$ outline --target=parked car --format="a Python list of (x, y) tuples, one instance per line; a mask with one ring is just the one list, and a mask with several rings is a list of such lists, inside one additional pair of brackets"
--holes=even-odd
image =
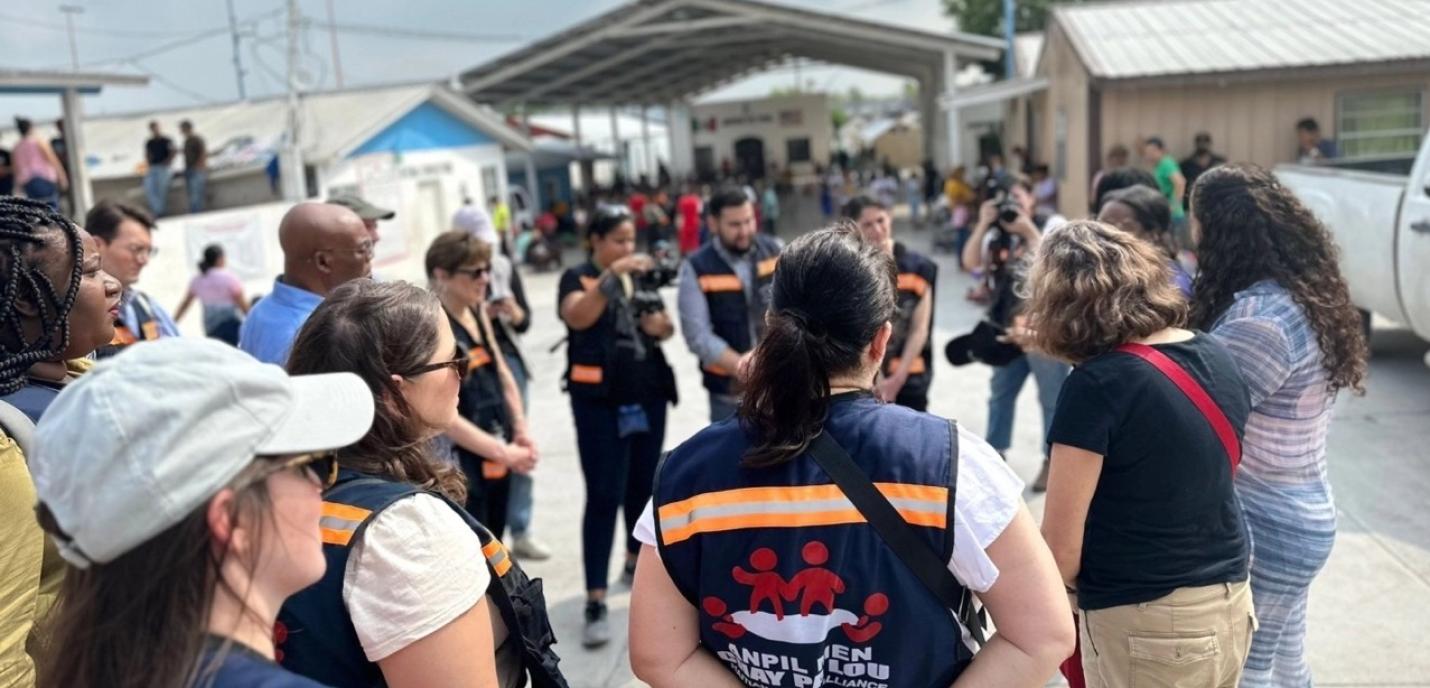
[(1341, 250), (1341, 263), (1354, 303), (1359, 307), (1408, 325), (1419, 337), (1430, 340), (1430, 136), (1423, 136), (1422, 144), (1407, 176), (1345, 169), (1332, 166), (1283, 165), (1276, 168), (1277, 175), (1332, 231)]

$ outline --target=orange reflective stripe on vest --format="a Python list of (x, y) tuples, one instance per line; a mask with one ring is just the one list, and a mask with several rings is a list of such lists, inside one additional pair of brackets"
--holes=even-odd
[[(926, 372), (926, 364), (923, 356), (918, 356), (911, 363), (909, 370), (909, 375), (918, 375)], [(886, 368), (886, 374), (893, 374), (898, 368), (902, 359), (897, 357), (890, 360)]]
[(483, 554), (499, 577), (504, 576), (510, 570), (512, 563), (509, 554), (500, 541), (493, 541), (482, 546), (482, 550)]
[(569, 378), (571, 382), (587, 384), (600, 384), (603, 380), (603, 369), (599, 366), (572, 364), (570, 370)]
[(899, 273), (897, 279), (897, 290), (909, 292), (921, 297), (925, 294), (929, 287), (928, 281), (923, 277), (916, 273)]
[[(742, 488), (701, 494), (662, 506), (656, 511), (665, 545), (678, 543), (697, 534), (759, 528), (790, 528), (864, 523), (865, 519), (835, 484), (793, 487), (766, 487)], [(946, 487), (898, 483), (875, 483), (877, 487), (907, 522), (915, 525), (942, 528), (947, 526), (948, 492)]]
[(756, 267), (756, 277), (762, 279), (772, 275), (776, 269), (779, 258), (777, 255), (766, 259), (759, 262)]
[(730, 377), (732, 373), (721, 366), (713, 364), (702, 366), (702, 369), (706, 372), (715, 375), (725, 377)]
[(492, 358), (485, 347), (481, 345), (477, 345), (468, 351), (468, 363), (467, 368), (468, 372), (474, 371), (492, 362)]
[(356, 530), (367, 517), (371, 514), (370, 510), (339, 503), (324, 501), (321, 507), (320, 530), (323, 543), (348, 546)]
[(731, 274), (712, 274), (699, 277), (699, 286), (704, 293), (726, 292), (743, 292), (743, 286), (738, 276)]

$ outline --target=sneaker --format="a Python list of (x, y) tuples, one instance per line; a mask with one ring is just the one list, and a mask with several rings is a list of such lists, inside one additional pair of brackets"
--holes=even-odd
[(1038, 474), (1033, 481), (1031, 489), (1035, 493), (1042, 493), (1046, 492), (1049, 475), (1050, 465), (1050, 460), (1045, 457)]
[(603, 601), (589, 600), (586, 605), (584, 613), (585, 623), (582, 639), (582, 645), (587, 648), (593, 648), (601, 646), (609, 642), (611, 638), (611, 633), (609, 625), (607, 608)]
[(622, 574), (620, 580), (621, 584), (627, 587), (632, 587), (633, 585), (636, 566), (634, 560), (628, 560), (624, 565)]
[(512, 554), (520, 559), (536, 561), (548, 559), (551, 555), (551, 550), (528, 533), (520, 537), (515, 538), (511, 548)]

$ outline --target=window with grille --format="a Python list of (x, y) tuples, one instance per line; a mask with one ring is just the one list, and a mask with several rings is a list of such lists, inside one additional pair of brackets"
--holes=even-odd
[(787, 163), (794, 163), (809, 162), (811, 159), (811, 148), (810, 139), (806, 137), (804, 138), (792, 138), (786, 140), (786, 159)]
[(1395, 158), (1415, 155), (1426, 127), (1424, 112), (1424, 92), (1418, 88), (1342, 94), (1338, 97), (1336, 139), (1342, 160)]

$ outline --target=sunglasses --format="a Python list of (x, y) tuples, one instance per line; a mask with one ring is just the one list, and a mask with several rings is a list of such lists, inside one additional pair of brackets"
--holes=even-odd
[(491, 271), (490, 266), (481, 266), (483, 267), (467, 268), (462, 268), (452, 271), (457, 274), (465, 275), (473, 279), (477, 279), (489, 275)]
[(469, 356), (465, 354), (450, 360), (426, 364), (403, 374), (402, 377), (412, 378), (446, 368), (450, 368), (457, 374), (459, 378), (465, 378), (468, 372)]
[(286, 458), (265, 461), (268, 465), (248, 479), (235, 486), (237, 490), (260, 482), (277, 473), (294, 468), (301, 468), (306, 478), (322, 489), (330, 488), (337, 482), (339, 471), (339, 464), (335, 453), (325, 452), (306, 453)]

